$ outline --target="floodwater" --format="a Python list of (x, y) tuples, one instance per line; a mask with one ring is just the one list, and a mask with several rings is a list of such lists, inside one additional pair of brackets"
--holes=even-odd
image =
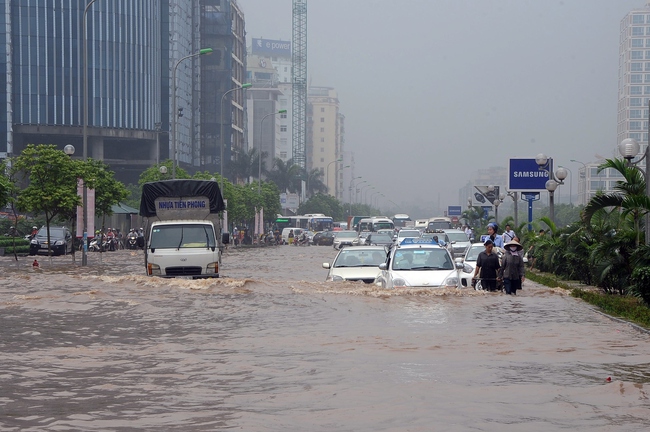
[(650, 429), (650, 335), (593, 311), (591, 307), (559, 290), (546, 288), (527, 281), (517, 297), (472, 291), (382, 291), (361, 283), (325, 284), (326, 271), (320, 265), (336, 255), (331, 247), (283, 247), (229, 250), (223, 259), (222, 279), (193, 281), (143, 277), (143, 252), (120, 251), (89, 255), (89, 266), (82, 268), (69, 257), (38, 258), (41, 266), (34, 271), (31, 256), (15, 262), (9, 257), (0, 258), (0, 429), (4, 431), (107, 431), (130, 430), (182, 431), (571, 431), (641, 431)]

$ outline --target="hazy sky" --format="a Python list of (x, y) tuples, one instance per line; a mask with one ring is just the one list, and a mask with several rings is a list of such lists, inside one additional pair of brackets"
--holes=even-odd
[[(617, 141), (618, 63), (620, 21), (630, 10), (645, 6), (642, 0), (308, 0), (308, 71), (312, 86), (332, 86), (338, 91), (341, 111), (346, 117), (346, 148), (355, 152), (355, 175), (362, 176), (398, 203), (441, 198), (443, 206), (458, 204), (458, 187), (467, 184), (479, 167), (506, 166), (509, 157), (532, 157), (541, 152), (553, 157), (556, 165), (566, 165), (576, 176), (573, 186), (575, 192), (579, 165), (568, 161), (572, 158), (586, 163), (596, 160), (595, 154), (612, 157)], [(291, 40), (291, 0), (238, 0), (245, 13), (248, 40), (254, 37)]]

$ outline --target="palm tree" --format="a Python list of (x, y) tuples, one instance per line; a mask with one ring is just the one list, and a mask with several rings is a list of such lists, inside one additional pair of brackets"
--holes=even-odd
[(327, 193), (327, 187), (322, 180), (323, 174), (320, 169), (316, 168), (311, 170), (307, 176), (307, 194), (310, 196), (314, 195), (318, 193)]
[[(257, 178), (260, 167), (260, 163), (258, 150), (256, 148), (252, 148), (245, 152), (239, 152), (235, 160), (231, 162), (230, 166), (231, 168), (231, 174), (235, 180), (241, 180), (249, 184), (251, 178)], [(266, 170), (264, 158), (267, 154), (263, 151), (262, 155), (261, 168), (262, 173), (266, 173)]]
[(592, 198), (584, 209), (582, 217), (584, 223), (589, 225), (594, 214), (599, 211), (611, 207), (617, 208), (623, 218), (630, 217), (632, 218), (634, 230), (636, 231), (636, 246), (638, 247), (641, 242), (641, 237), (643, 234), (640, 229), (640, 222), (643, 216), (650, 212), (650, 197), (646, 196), (646, 185), (642, 174), (638, 168), (627, 166), (624, 160), (620, 159), (608, 159), (598, 167), (598, 172), (608, 168), (616, 169), (623, 177), (625, 181), (619, 181), (614, 188), (615, 192), (599, 194)]
[(274, 165), (272, 170), (268, 172), (267, 179), (275, 184), (281, 192), (298, 192), (300, 189), (301, 174), (302, 170), (300, 166), (293, 163), (293, 159), (289, 159), (286, 163), (281, 159), (277, 158), (274, 161)]

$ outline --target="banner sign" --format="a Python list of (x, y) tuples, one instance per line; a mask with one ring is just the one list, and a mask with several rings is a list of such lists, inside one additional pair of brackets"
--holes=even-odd
[(508, 191), (527, 192), (533, 192), (546, 191), (546, 183), (549, 179), (549, 171), (552, 171), (552, 159), (549, 158), (546, 166), (540, 169), (534, 158), (512, 158), (509, 160), (508, 187)]
[(291, 42), (289, 41), (273, 40), (257, 38), (252, 38), (252, 54), (257, 55), (270, 55), (282, 57), (291, 57)]
[(462, 214), (462, 207), (460, 206), (448, 206), (447, 216), (461, 216)]
[[(491, 191), (489, 190), (489, 186), (475, 186), (475, 189), (479, 191), (490, 203), (494, 204), (494, 201), (499, 197), (500, 191), (500, 187), (498, 186), (493, 186), (493, 190)], [(479, 200), (478, 201), (478, 197), (474, 196), (477, 198), (477, 201), (484, 202)]]

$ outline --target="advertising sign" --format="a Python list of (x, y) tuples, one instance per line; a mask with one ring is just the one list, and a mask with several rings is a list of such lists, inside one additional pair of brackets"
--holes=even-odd
[(509, 160), (508, 187), (508, 191), (527, 192), (533, 192), (546, 191), (546, 183), (549, 179), (549, 171), (553, 170), (551, 158), (543, 169), (540, 169), (534, 158), (512, 158)]
[(295, 209), (299, 207), (299, 195), (297, 194), (291, 194), (281, 193), (280, 196), (281, 209)]
[(291, 57), (291, 42), (289, 41), (273, 40), (257, 38), (252, 38), (252, 54), (257, 55), (271, 55), (281, 57)]
[[(475, 189), (479, 191), (490, 203), (494, 204), (494, 201), (499, 197), (500, 191), (500, 187), (498, 186), (493, 186), (493, 190), (489, 191), (489, 186), (475, 186)], [(483, 203), (485, 201), (479, 201)], [(477, 199), (478, 200), (478, 197), (476, 197)]]
[(462, 214), (462, 207), (460, 206), (448, 206), (448, 208), (447, 215), (451, 217), (452, 216), (461, 216)]

